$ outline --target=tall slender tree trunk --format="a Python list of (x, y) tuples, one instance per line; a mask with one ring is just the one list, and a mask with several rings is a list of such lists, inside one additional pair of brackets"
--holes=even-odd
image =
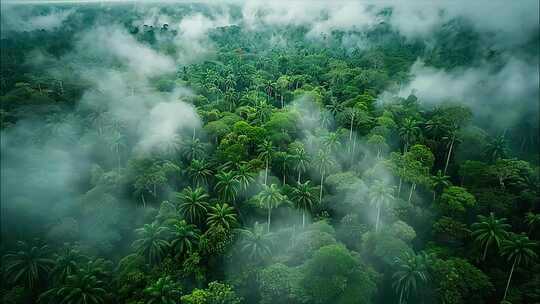
[(302, 227), (305, 227), (305, 210), (303, 210), (302, 213)]
[(265, 175), (264, 184), (266, 187), (267, 183), (268, 171), (269, 161), (267, 157), (266, 162)]
[(413, 191), (414, 191), (416, 187), (416, 183), (412, 183), (410, 190), (409, 196), (408, 199), (408, 203), (410, 203), (412, 198)]
[(398, 189), (397, 197), (399, 198), (401, 190), (402, 184), (402, 179), (400, 176), (399, 180)]
[(320, 190), (319, 199), (319, 204), (321, 204), (322, 200), (323, 188), (323, 184), (325, 172), (325, 170), (323, 170), (321, 176)]
[(404, 288), (401, 288), (399, 300), (399, 304), (401, 304), (403, 300)]
[(271, 218), (271, 209), (273, 208), (269, 207), (268, 209), (267, 220), (267, 232), (270, 232)]
[(509, 275), (509, 276), (505, 290), (504, 296), (503, 298), (503, 302), (506, 298), (508, 289), (510, 284), (514, 269), (517, 260), (515, 258)]
[(356, 145), (356, 135), (353, 139), (353, 142), (351, 154), (351, 167), (354, 162), (355, 149)]
[(352, 137), (353, 130), (354, 118), (354, 112), (351, 116), (351, 123), (349, 135), (349, 153), (352, 149), (351, 150)]
[(301, 170), (298, 170), (298, 178), (297, 181), (299, 185), (301, 181)]
[(453, 135), (452, 138), (451, 142), (447, 156), (447, 157), (444, 169), (444, 175), (446, 175), (447, 170), (451, 156), (455, 139), (455, 135)]
[(284, 106), (284, 101), (283, 94), (281, 94), (281, 108), (285, 107)]
[(378, 203), (377, 206), (377, 211), (376, 226), (376, 231), (377, 233), (379, 228), (380, 212), (380, 203)]
[(488, 248), (488, 244), (486, 244), (483, 254), (483, 256), (482, 260), (485, 261), (487, 254)]
[(141, 198), (143, 203), (143, 207), (146, 207), (146, 203), (144, 195), (144, 192), (141, 192)]

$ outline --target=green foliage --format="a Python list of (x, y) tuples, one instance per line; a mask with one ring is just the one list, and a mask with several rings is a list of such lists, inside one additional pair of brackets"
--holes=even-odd
[(240, 304), (242, 299), (236, 295), (231, 286), (221, 283), (215, 281), (209, 283), (207, 289), (196, 289), (191, 292), (191, 294), (185, 295), (181, 297), (182, 303), (195, 304)]

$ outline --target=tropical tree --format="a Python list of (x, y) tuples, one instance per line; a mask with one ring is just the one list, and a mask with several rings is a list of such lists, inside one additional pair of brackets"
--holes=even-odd
[(61, 252), (55, 255), (55, 260), (56, 260), (51, 272), (51, 276), (58, 282), (63, 283), (69, 276), (74, 274), (80, 269), (81, 265), (87, 258), (87, 257), (81, 254), (77, 249), (73, 248), (66, 244), (65, 248), (62, 249)]
[(368, 196), (371, 204), (376, 206), (377, 210), (376, 225), (376, 232), (378, 232), (379, 227), (380, 215), (381, 207), (387, 205), (394, 200), (393, 194), (393, 189), (387, 184), (384, 181), (378, 180), (370, 187)]
[(238, 222), (236, 213), (235, 212), (234, 207), (230, 206), (226, 203), (219, 203), (214, 206), (211, 206), (208, 213), (207, 222), (211, 229), (215, 229), (216, 227), (220, 227), (228, 230), (235, 226)]
[(419, 285), (427, 283), (428, 275), (428, 265), (430, 258), (426, 253), (421, 253), (417, 255), (406, 251), (402, 256), (396, 258), (395, 262), (397, 269), (392, 276), (394, 280), (393, 286), (399, 295), (399, 303), (406, 303), (410, 295), (417, 292)]
[(519, 266), (521, 263), (526, 264), (530, 262), (533, 259), (537, 258), (537, 254), (535, 250), (537, 246), (536, 242), (529, 240), (529, 238), (523, 234), (520, 235), (516, 234), (512, 234), (508, 239), (503, 241), (501, 251), (503, 256), (507, 257), (507, 261), (512, 261), (512, 265), (507, 282), (503, 298), (503, 301), (505, 301), (512, 277), (515, 266)]
[(441, 170), (438, 170), (436, 174), (437, 175), (432, 176), (431, 179), (431, 186), (433, 190), (433, 201), (435, 201), (436, 197), (436, 195), (442, 193), (444, 189), (450, 186), (451, 185), (450, 181), (450, 177), (443, 174)]
[(184, 220), (179, 220), (174, 223), (170, 229), (170, 231), (172, 238), (170, 242), (171, 247), (177, 257), (183, 256), (192, 252), (193, 248), (198, 242), (199, 237), (200, 233), (199, 229), (194, 225), (188, 223)]
[(381, 158), (381, 154), (384, 148), (387, 147), (386, 140), (382, 135), (376, 134), (374, 134), (369, 137), (367, 143), (375, 148), (377, 152), (376, 156), (377, 160)]
[(328, 152), (332, 152), (336, 150), (340, 145), (339, 136), (338, 132), (329, 132), (323, 139), (323, 144), (327, 150)]
[(270, 248), (271, 233), (265, 232), (264, 226), (256, 222), (251, 229), (238, 229), (241, 236), (241, 245), (240, 249), (242, 253), (246, 254), (249, 259), (253, 261), (261, 261), (271, 256), (271, 246)]
[(316, 162), (319, 169), (319, 172), (321, 176), (320, 182), (319, 199), (319, 203), (320, 205), (322, 201), (323, 189), (324, 179), (327, 172), (335, 163), (335, 162), (328, 153), (320, 149), (317, 155)]
[(408, 147), (417, 139), (420, 133), (420, 128), (415, 120), (410, 118), (405, 118), (401, 126), (398, 131), (404, 143), (404, 153), (408, 152)]
[(525, 221), (526, 223), (529, 227), (529, 233), (533, 233), (532, 232), (535, 228), (540, 226), (540, 213), (537, 213), (535, 214), (531, 212), (529, 212), (526, 214)]
[(488, 143), (485, 149), (485, 152), (488, 158), (493, 162), (499, 159), (505, 158), (507, 156), (508, 152), (507, 144), (505, 139), (504, 136), (497, 136)]
[(212, 171), (208, 163), (203, 159), (199, 160), (194, 158), (187, 169), (187, 173), (192, 180), (194, 184), (198, 187), (208, 184), (208, 179), (212, 176)]
[(66, 281), (63, 285), (51, 289), (42, 294), (39, 299), (40, 302), (70, 304), (98, 304), (105, 303), (106, 295), (106, 291), (104, 287), (104, 283), (95, 276), (91, 274), (81, 271), (67, 277)]
[(200, 159), (205, 153), (206, 145), (197, 138), (188, 138), (184, 143), (184, 147), (182, 151), (182, 154), (184, 158), (189, 160)]
[(270, 230), (271, 220), (271, 213), (272, 209), (277, 207), (286, 201), (286, 197), (282, 194), (276, 184), (273, 184), (269, 186), (263, 186), (263, 190), (255, 197), (255, 201), (258, 206), (262, 208), (267, 209), (267, 232), (271, 231)]
[(218, 193), (223, 201), (234, 202), (237, 195), (240, 187), (240, 183), (237, 177), (233, 171), (220, 171), (216, 176), (217, 184), (216, 182), (215, 189)]
[(344, 107), (342, 103), (337, 100), (337, 98), (333, 97), (332, 97), (330, 102), (331, 103), (325, 106), (328, 111), (333, 115), (336, 116), (344, 111)]
[(307, 211), (311, 211), (316, 199), (315, 195), (316, 187), (312, 187), (310, 181), (307, 181), (303, 183), (298, 183), (293, 189), (291, 198), (293, 202), (298, 209), (302, 210), (302, 227), (305, 227), (305, 215)]
[(297, 172), (298, 174), (297, 183), (301, 183), (301, 174), (307, 170), (309, 163), (309, 157), (304, 148), (300, 146), (293, 148), (293, 154), (294, 168)]
[(263, 160), (265, 163), (265, 172), (264, 185), (267, 185), (267, 181), (268, 175), (269, 165), (272, 158), (272, 155), (274, 151), (274, 149), (271, 142), (266, 140), (264, 140), (257, 150), (259, 154), (259, 158)]
[(246, 191), (249, 186), (254, 180), (254, 175), (248, 163), (243, 162), (238, 165), (235, 174), (235, 176), (238, 181), (240, 185), (240, 188), (244, 191)]
[(482, 259), (483, 261), (486, 258), (489, 246), (494, 242), (498, 248), (500, 248), (502, 241), (506, 238), (508, 233), (507, 231), (511, 226), (505, 223), (506, 222), (506, 218), (497, 219), (492, 212), (488, 217), (481, 215), (478, 216), (478, 222), (471, 225), (472, 230), (472, 235), (477, 243), (478, 242), (484, 249)]
[(196, 224), (200, 224), (207, 212), (208, 208), (208, 202), (209, 196), (203, 188), (199, 187), (194, 189), (189, 186), (179, 193), (176, 193), (176, 197), (180, 205), (179, 209), (183, 216), (191, 223)]
[(3, 258), (3, 272), (5, 277), (11, 282), (15, 284), (21, 284), (31, 290), (37, 287), (38, 283), (48, 275), (54, 262), (49, 256), (50, 250), (47, 245), (33, 245), (19, 240), (17, 251), (7, 253)]
[(116, 154), (117, 160), (117, 169), (120, 170), (121, 164), (121, 149), (125, 148), (126, 146), (125, 142), (124, 141), (124, 137), (121, 133), (117, 131), (113, 131), (106, 137), (109, 145), (109, 148)]
[(165, 255), (166, 251), (169, 247), (169, 244), (166, 239), (166, 228), (158, 225), (159, 224), (155, 222), (150, 224), (146, 224), (141, 228), (134, 230), (140, 239), (135, 240), (132, 245), (140, 256), (144, 257), (149, 264), (154, 265), (161, 261)]
[(145, 303), (150, 304), (177, 304), (182, 294), (180, 285), (172, 280), (169, 276), (159, 278), (156, 282), (144, 289), (145, 299), (146, 297)]

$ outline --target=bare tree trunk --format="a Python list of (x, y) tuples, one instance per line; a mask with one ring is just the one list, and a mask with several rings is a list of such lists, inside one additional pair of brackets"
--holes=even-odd
[(319, 203), (320, 205), (322, 201), (323, 189), (323, 184), (325, 172), (323, 169), (321, 176), (320, 190), (319, 199)]
[(504, 296), (503, 298), (503, 302), (506, 298), (508, 289), (510, 284), (514, 269), (515, 265), (517, 260), (515, 258), (509, 275), (509, 276), (505, 290)]
[(414, 189), (415, 191), (416, 183), (412, 183), (410, 190), (410, 191), (408, 199), (408, 203), (410, 203), (412, 196)]
[(146, 203), (144, 195), (144, 192), (141, 192), (141, 196), (143, 204), (143, 207), (146, 207)]
[(264, 183), (265, 187), (267, 185), (268, 169), (269, 164), (268, 163), (268, 159), (267, 157), (266, 161), (265, 176)]
[(302, 227), (305, 227), (305, 210), (303, 210), (302, 213)]
[(298, 178), (297, 181), (299, 185), (301, 181), (301, 170), (298, 170)]
[(380, 204), (381, 203), (377, 204), (377, 211), (376, 226), (376, 231), (377, 233), (379, 228), (380, 212)]
[(273, 209), (269, 207), (268, 209), (267, 222), (267, 232), (270, 232), (271, 218), (271, 209)]
[(447, 170), (449, 163), (452, 151), (455, 138), (455, 135), (453, 135), (449, 149), (447, 156), (447, 157), (443, 174), (446, 175)]
[(400, 176), (399, 180), (398, 189), (397, 197), (399, 198), (401, 190), (402, 184), (402, 179)]
[(284, 101), (283, 94), (281, 94), (281, 108), (285, 107), (284, 106)]
[(351, 150), (352, 135), (353, 131), (354, 117), (354, 112), (351, 116), (351, 123), (349, 137), (349, 153)]

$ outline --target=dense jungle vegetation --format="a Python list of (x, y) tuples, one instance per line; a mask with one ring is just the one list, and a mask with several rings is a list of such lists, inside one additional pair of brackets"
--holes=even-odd
[(384, 5), (349, 1), (245, 1), (197, 3), (184, 2), (2, 3), (0, 104), (1, 126), (1, 209), (2, 303), (98, 304), (103, 303), (155, 304), (386, 303), (540, 303), (539, 110), (539, 33), (537, 0), (503, 1), (431, 3), (390, 1)]

